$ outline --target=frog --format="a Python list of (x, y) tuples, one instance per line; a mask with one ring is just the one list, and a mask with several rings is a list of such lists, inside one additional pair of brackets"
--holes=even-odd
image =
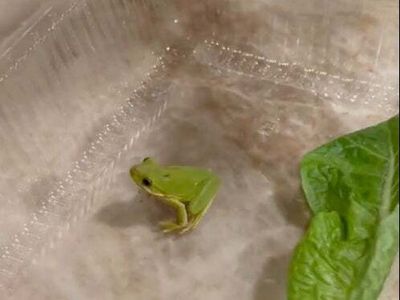
[(176, 165), (160, 165), (151, 157), (146, 157), (139, 163), (130, 168), (130, 176), (133, 181), (139, 188), (175, 210), (176, 214), (175, 220), (169, 220), (161, 221), (159, 224), (164, 233), (177, 233), (182, 234), (195, 229), (203, 218), (213, 202), (221, 185), (221, 180), (214, 172), (208, 169), (188, 166)]

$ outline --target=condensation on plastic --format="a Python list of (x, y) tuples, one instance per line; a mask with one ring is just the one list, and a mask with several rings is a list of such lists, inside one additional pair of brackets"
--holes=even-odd
[[(219, 72), (232, 72), (246, 77), (267, 80), (279, 85), (284, 85), (311, 92), (312, 94), (328, 101), (348, 102), (356, 107), (362, 104), (366, 106), (370, 105), (375, 106), (389, 113), (396, 113), (396, 107), (393, 101), (398, 93), (398, 87), (394, 84), (385, 85), (364, 80), (348, 77), (344, 77), (339, 74), (333, 74), (313, 68), (306, 68), (296, 63), (280, 61), (240, 50), (234, 47), (230, 47), (217, 41), (209, 40), (205, 40), (205, 53), (195, 54), (203, 56), (199, 58), (211, 68), (215, 69)], [(376, 99), (380, 99), (381, 103), (375, 103)]]
[[(242, 40), (243, 36), (235, 36), (233, 19), (244, 17), (236, 13), (243, 10), (239, 1), (206, 1), (193, 10), (187, 8), (185, 2), (175, 1), (173, 5), (160, 7), (158, 1), (128, 1), (89, 0), (56, 2), (41, 12), (25, 32), (0, 54), (0, 168), (10, 165), (14, 167), (1, 172), (0, 197), (2, 208), (0, 224), (3, 234), (0, 238), (0, 290), (11, 292), (17, 286), (20, 273), (82, 220), (100, 203), (102, 192), (110, 188), (113, 178), (113, 170), (120, 159), (135, 147), (136, 142), (159, 118), (168, 105), (170, 90), (175, 88), (173, 80), (168, 79), (168, 71), (193, 58), (220, 76), (229, 73), (305, 90), (333, 104), (347, 101), (350, 107), (368, 106), (384, 111), (388, 115), (396, 113), (398, 97), (397, 73), (389, 79), (380, 73), (364, 78), (357, 65), (348, 64), (339, 69), (352, 56), (337, 50), (328, 42), (316, 46), (307, 41), (309, 31), (327, 30), (321, 36), (329, 40), (329, 32), (338, 20), (330, 20), (325, 9), (312, 28), (303, 27), (304, 14), (292, 13), (288, 19), (273, 11), (265, 19), (265, 26), (272, 29), (251, 40)], [(383, 39), (378, 36), (372, 47), (377, 49), (368, 55), (377, 65), (386, 48), (392, 51), (391, 44), (385, 46)], [(71, 123), (80, 124), (81, 130), (67, 133), (66, 127)], [(16, 208), (27, 202), (37, 203), (22, 212)], [(31, 189), (33, 185), (47, 186), (45, 194)], [(99, 111), (91, 111), (88, 104), (98, 100)], [(284, 38), (290, 30), (297, 38), (290, 40)], [(132, 52), (144, 54), (139, 57), (132, 57)], [(42, 177), (54, 179), (42, 183)], [(316, 25), (325, 20), (323, 29)], [(73, 144), (83, 146), (74, 149)]]

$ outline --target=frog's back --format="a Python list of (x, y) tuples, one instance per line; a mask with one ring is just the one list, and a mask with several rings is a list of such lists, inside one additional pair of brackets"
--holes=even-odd
[(215, 174), (210, 170), (192, 167), (182, 166), (169, 166), (164, 168), (163, 175), (164, 181), (169, 183), (163, 185), (164, 191), (167, 194), (176, 196), (182, 200), (186, 198), (190, 199), (190, 195), (194, 192), (199, 185), (211, 179), (219, 180)]
[(167, 174), (174, 177), (177, 180), (185, 182), (192, 181), (198, 182), (199, 181), (215, 176), (215, 175), (212, 171), (202, 168), (193, 167), (187, 166), (169, 166), (165, 168)]

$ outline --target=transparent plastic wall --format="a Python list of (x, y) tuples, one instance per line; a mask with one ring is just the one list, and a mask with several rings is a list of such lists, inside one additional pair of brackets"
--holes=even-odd
[[(307, 210), (301, 203), (295, 163), (304, 152), (334, 136), (384, 119), (396, 113), (398, 102), (398, 3), (390, 1), (263, 1), (181, 1), (87, 0), (83, 1), (47, 1), (13, 36), (0, 46), (0, 230), (0, 287), (3, 295), (32, 295), (29, 283), (36, 266), (61, 245), (69, 250), (65, 241), (97, 213), (117, 188), (131, 194), (136, 190), (118, 186), (118, 182), (130, 165), (148, 153), (167, 161), (204, 164), (221, 171), (226, 183), (221, 198), (226, 199), (236, 194), (229, 203), (224, 201), (216, 208), (223, 231), (219, 233), (239, 248), (249, 242), (243, 237), (256, 236), (257, 228), (287, 228), (282, 232), (289, 240), (285, 253), (274, 280), (278, 283), (272, 288), (259, 288), (258, 296), (274, 292), (277, 299), (284, 299), (286, 259), (307, 224)], [(235, 278), (207, 298), (201, 289), (191, 299), (227, 299), (237, 294), (232, 286), (242, 287), (238, 299), (249, 299), (255, 279), (243, 277), (245, 288)], [(140, 245), (158, 247), (155, 231), (135, 232)], [(269, 217), (261, 214), (263, 205), (279, 212), (285, 221), (266, 221)], [(244, 211), (252, 216), (240, 229), (223, 226), (241, 219)], [(178, 299), (172, 291), (181, 288), (175, 284), (164, 288), (165, 299)], [(268, 243), (261, 238), (257, 256), (268, 255)], [(192, 243), (207, 243), (207, 234), (194, 236)], [(209, 134), (195, 139), (190, 127)], [(181, 121), (186, 125), (183, 131), (168, 131)], [(251, 179), (251, 171), (267, 178), (266, 182)], [(253, 260), (253, 274), (260, 274), (260, 261)], [(236, 251), (228, 251), (227, 257), (236, 262)], [(154, 299), (146, 296), (140, 291), (137, 299)], [(141, 213), (139, 208), (131, 216), (136, 219)], [(258, 201), (242, 201), (245, 196)], [(238, 268), (242, 275), (249, 271)]]

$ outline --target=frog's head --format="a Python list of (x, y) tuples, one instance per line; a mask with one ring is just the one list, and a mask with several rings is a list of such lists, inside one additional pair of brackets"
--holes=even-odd
[(160, 176), (162, 168), (150, 157), (146, 157), (141, 163), (133, 166), (130, 170), (130, 175), (132, 179), (137, 185), (153, 195), (158, 195), (162, 194), (160, 187)]

